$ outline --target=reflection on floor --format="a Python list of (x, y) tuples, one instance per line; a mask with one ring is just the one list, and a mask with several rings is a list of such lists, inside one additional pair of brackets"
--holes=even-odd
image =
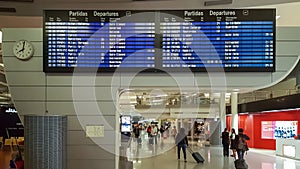
[(9, 151), (0, 150), (0, 169), (7, 169), (7, 166), (9, 166), (9, 162), (11, 158), (11, 152)]
[[(143, 136), (142, 144), (138, 144), (136, 141), (132, 141), (130, 150), (126, 153), (129, 154), (129, 160), (133, 160), (134, 169), (154, 169), (158, 168), (167, 169), (235, 169), (234, 165), (234, 161), (233, 157), (222, 157), (222, 147), (218, 146), (211, 146), (207, 147), (203, 146), (200, 146), (196, 143), (192, 143), (191, 146), (194, 151), (198, 151), (204, 157), (206, 161), (203, 163), (197, 164), (189, 153), (187, 157), (188, 159), (186, 164), (183, 160), (179, 161), (177, 160), (176, 149), (174, 143), (174, 138), (168, 138), (166, 139), (158, 138), (158, 143), (155, 145), (150, 145), (147, 136)], [(290, 159), (276, 156), (274, 151), (262, 150), (254, 149), (250, 149), (245, 157), (250, 169), (300, 169), (300, 161)]]

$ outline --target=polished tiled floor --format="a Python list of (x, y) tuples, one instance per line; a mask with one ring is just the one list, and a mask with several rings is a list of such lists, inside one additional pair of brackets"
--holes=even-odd
[[(234, 165), (234, 161), (233, 157), (222, 157), (222, 147), (216, 146), (212, 146), (206, 147), (195, 144), (191, 144), (192, 149), (199, 152), (206, 160), (204, 163), (197, 164), (189, 153), (187, 157), (188, 159), (186, 164), (183, 160), (179, 161), (177, 159), (176, 150), (173, 138), (163, 139), (158, 139), (158, 145), (149, 145), (147, 138), (144, 137), (141, 145), (139, 145), (133, 141), (130, 149), (127, 153), (129, 157), (133, 162), (134, 169), (200, 169), (235, 169)], [(290, 159), (281, 157), (275, 156), (275, 151), (254, 149), (250, 149), (250, 150), (245, 157), (250, 169), (300, 169), (300, 161)]]

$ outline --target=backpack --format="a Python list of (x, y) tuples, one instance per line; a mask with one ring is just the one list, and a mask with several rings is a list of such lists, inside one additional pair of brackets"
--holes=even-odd
[(237, 149), (243, 150), (244, 151), (248, 151), (249, 150), (246, 140), (243, 135), (239, 135), (238, 140)]
[(238, 143), (237, 148), (241, 150), (243, 150), (245, 146), (245, 140), (240, 136), (238, 140)]
[(147, 129), (147, 133), (151, 133), (151, 127), (148, 127)]

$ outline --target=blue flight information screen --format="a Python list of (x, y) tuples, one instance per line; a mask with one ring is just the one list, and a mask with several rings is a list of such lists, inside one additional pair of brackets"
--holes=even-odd
[(183, 68), (188, 68), (192, 71), (264, 72), (275, 72), (275, 43), (276, 13), (275, 9), (210, 9), (206, 10), (178, 10), (150, 11), (128, 10), (117, 11), (111, 10), (50, 10), (44, 11), (44, 72), (73, 72), (75, 67), (83, 71), (113, 72), (117, 69), (124, 71), (144, 70), (154, 72), (161, 70), (179, 71)]

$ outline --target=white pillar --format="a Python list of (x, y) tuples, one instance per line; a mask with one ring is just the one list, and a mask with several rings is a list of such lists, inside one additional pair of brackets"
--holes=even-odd
[(177, 132), (179, 129), (178, 123), (178, 119), (175, 119), (175, 124)]
[(162, 121), (161, 119), (158, 119), (158, 127), (159, 129), (162, 124), (161, 120)]
[(183, 119), (181, 117), (180, 122), (179, 130), (181, 128), (183, 128)]
[(237, 92), (233, 92), (232, 94), (231, 92), (231, 112), (232, 116), (231, 123), (231, 128), (235, 128), (236, 132), (238, 128), (238, 111), (237, 113), (238, 109), (238, 94)]
[(220, 115), (219, 113), (221, 124), (221, 131), (223, 131), (226, 126), (226, 108), (225, 93), (223, 92), (221, 92), (220, 97), (219, 106), (220, 104), (219, 111)]

